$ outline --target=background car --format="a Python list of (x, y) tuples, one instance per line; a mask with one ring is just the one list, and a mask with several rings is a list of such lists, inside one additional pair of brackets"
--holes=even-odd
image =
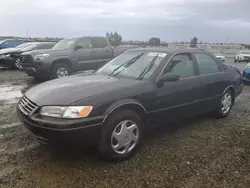
[(219, 53), (214, 53), (214, 56), (218, 59), (223, 62), (226, 62), (226, 58), (223, 54)]
[(9, 48), (0, 50), (0, 66), (10, 68), (19, 68), (21, 67), (20, 60), (20, 55), (24, 52), (32, 51), (37, 50), (51, 49), (56, 43), (50, 42), (30, 42), (19, 45), (15, 48)]
[(244, 82), (249, 83), (250, 83), (250, 63), (249, 63), (247, 64), (246, 64), (245, 68), (243, 70), (243, 78)]
[(23, 40), (9, 39), (8, 40), (4, 40), (0, 41), (0, 49), (10, 48), (14, 48), (19, 45), (25, 43), (25, 41)]
[(26, 52), (22, 54), (21, 71), (26, 72), (28, 76), (31, 76), (39, 80), (53, 79), (68, 76), (74, 72), (85, 70), (96, 69), (104, 64), (108, 61), (126, 50), (127, 49), (120, 49), (116, 53), (115, 48), (111, 47), (108, 40), (104, 37), (95, 37), (82, 37), (76, 38), (64, 39), (57, 43), (51, 50), (39, 51)]
[(241, 74), (237, 69), (224, 64), (211, 54), (200, 50), (182, 50), (159, 48), (140, 48), (127, 51), (113, 59), (94, 72), (81, 74), (57, 79), (40, 84), (26, 91), (24, 96), (18, 104), (17, 109), (20, 119), (37, 140), (42, 143), (61, 144), (73, 144), (75, 140), (82, 145), (95, 145), (103, 156), (112, 160), (126, 160), (136, 151), (143, 137), (143, 130), (155, 126), (162, 125), (185, 118), (212, 112), (218, 117), (226, 117), (230, 112), (236, 97), (242, 92), (243, 84)]
[(241, 50), (243, 51), (239, 51), (236, 55), (234, 59), (235, 64), (236, 63), (245, 62), (250, 62), (250, 51), (244, 50), (245, 51)]

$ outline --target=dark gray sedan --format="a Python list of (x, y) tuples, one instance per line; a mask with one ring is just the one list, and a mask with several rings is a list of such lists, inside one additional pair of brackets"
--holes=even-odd
[(96, 71), (58, 79), (43, 83), (28, 90), (17, 106), (19, 116), (23, 123), (39, 142), (44, 143), (60, 144), (79, 143), (86, 145), (95, 145), (104, 157), (114, 160), (123, 160), (129, 158), (137, 149), (142, 139), (144, 129), (154, 126), (163, 125), (186, 117), (212, 112), (218, 117), (226, 117), (230, 112), (236, 98), (242, 91), (243, 87), (242, 76), (239, 70), (224, 64), (211, 54), (198, 49), (178, 50), (159, 48), (144, 48), (130, 50), (118, 56)]

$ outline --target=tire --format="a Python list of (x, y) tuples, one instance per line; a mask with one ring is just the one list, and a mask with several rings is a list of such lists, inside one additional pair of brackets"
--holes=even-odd
[(21, 64), (21, 62), (19, 58), (17, 58), (13, 64), (13, 69), (19, 69), (21, 66), (20, 62)]
[[(233, 106), (234, 102), (234, 96), (231, 90), (229, 88), (223, 95), (220, 101), (220, 105), (219, 103), (217, 110), (216, 108), (215, 114), (217, 118), (224, 118), (228, 116)], [(227, 104), (222, 104), (224, 103), (222, 102), (226, 103), (225, 98), (227, 98), (228, 99)], [(230, 103), (229, 101), (230, 99)]]
[[(101, 135), (101, 139), (98, 148), (99, 152), (106, 160), (113, 161), (117, 161), (115, 162), (126, 160), (130, 158), (134, 154), (138, 148), (141, 142), (143, 134), (143, 123), (140, 117), (135, 112), (126, 109), (115, 112), (108, 117), (108, 119), (105, 123), (104, 128)], [(122, 123), (127, 123), (122, 134)], [(133, 124), (135, 125), (133, 130), (131, 129)], [(119, 142), (116, 137), (121, 139)], [(118, 150), (120, 144), (121, 148)], [(113, 149), (116, 147), (117, 145), (117, 149)], [(131, 132), (129, 131), (134, 130)]]
[[(71, 70), (69, 66), (65, 63), (59, 63), (55, 64), (52, 68), (51, 75), (51, 79), (53, 79), (69, 76), (71, 74)], [(59, 74), (60, 69), (62, 74), (60, 75), (62, 76), (59, 75), (60, 73)], [(63, 74), (64, 72), (64, 76)]]

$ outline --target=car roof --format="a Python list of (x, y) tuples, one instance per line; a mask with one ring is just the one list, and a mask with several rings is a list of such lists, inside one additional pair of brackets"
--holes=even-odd
[(170, 54), (176, 53), (187, 52), (203, 52), (204, 50), (197, 48), (192, 48), (178, 49), (174, 48), (160, 47), (149, 47), (147, 48), (136, 48), (130, 49), (126, 52), (137, 51), (152, 52), (160, 52)]

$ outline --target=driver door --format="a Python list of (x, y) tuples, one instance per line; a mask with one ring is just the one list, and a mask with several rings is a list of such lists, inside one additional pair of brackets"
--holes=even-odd
[[(165, 82), (162, 86), (157, 87), (156, 92), (156, 98), (154, 103), (154, 107), (155, 111), (151, 112), (153, 113), (156, 121), (162, 124), (180, 119), (181, 118), (188, 117), (199, 113), (199, 108), (198, 101), (200, 96), (199, 93), (199, 81), (197, 75), (197, 67), (190, 53), (180, 53), (173, 56), (172, 58), (163, 70), (162, 74), (171, 73), (179, 74), (180, 78), (178, 81), (170, 82)], [(159, 122), (159, 119), (163, 121)]]
[(91, 40), (87, 38), (83, 38), (78, 41), (75, 46), (82, 46), (82, 48), (75, 48), (74, 51), (74, 57), (76, 60), (75, 68), (78, 70), (86, 70), (91, 69), (91, 57), (92, 49)]

